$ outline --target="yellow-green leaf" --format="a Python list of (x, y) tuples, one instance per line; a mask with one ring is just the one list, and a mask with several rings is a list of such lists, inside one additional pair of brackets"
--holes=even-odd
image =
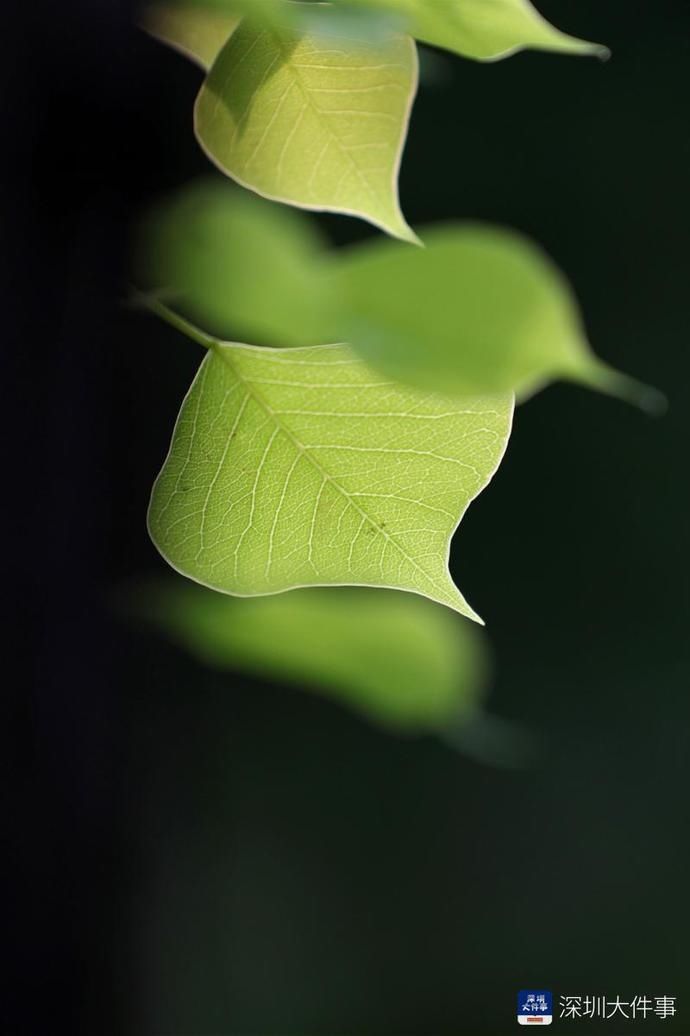
[(339, 31), (329, 37), (327, 17), (318, 34), (258, 26), (252, 21), (243, 21), (219, 54), (201, 90), (194, 110), (197, 138), (212, 161), (235, 181), (269, 198), (309, 209), (338, 212), (361, 217), (402, 239), (415, 240), (401, 213), (398, 197), (398, 171), (417, 82), (417, 60), (414, 42), (407, 36), (395, 35), (386, 40), (344, 39)]
[(483, 631), (416, 595), (358, 589), (302, 590), (289, 594), (241, 601), (182, 581), (169, 580), (137, 589), (133, 608), (145, 619), (159, 626), (200, 660), (213, 668), (245, 671), (261, 677), (285, 681), (328, 696), (388, 728), (400, 731), (439, 731), (467, 720), (481, 706), (488, 668)]
[(512, 419), (512, 397), (505, 395), (461, 400), (407, 390), (374, 373), (345, 346), (279, 350), (207, 341), (210, 349), (182, 406), (168, 457), (153, 489), (148, 525), (155, 545), (175, 570), (209, 587), (240, 596), (268, 594), (310, 585), (366, 585), (417, 592), (473, 618), (477, 618), (451, 580), (448, 568), (450, 539), (468, 505), (490, 480), (505, 450)]
[(334, 270), (341, 313), (336, 332), (350, 343), (363, 358), (383, 374), (424, 390), (468, 394), (511, 391), (523, 398), (553, 379), (573, 380), (627, 398), (648, 409), (657, 409), (662, 400), (659, 394), (618, 373), (596, 358), (589, 346), (576, 299), (562, 274), (541, 249), (517, 233), (487, 225), (459, 224), (432, 228), (424, 235), (425, 249), (406, 249), (384, 241), (368, 243), (345, 252)]
[(328, 341), (334, 325), (330, 317), (331, 302), (323, 272), (331, 260), (312, 221), (290, 207), (278, 206), (236, 187), (223, 177), (195, 182), (159, 204), (147, 217), (141, 231), (137, 262), (139, 284), (174, 302), (177, 308), (219, 336), (236, 338), (256, 344), (283, 346), (318, 344)]
[(394, 12), (404, 18), (407, 30), (420, 41), (455, 52), (462, 56), (480, 60), (497, 60), (526, 48), (603, 57), (609, 56), (607, 48), (576, 38), (558, 30), (545, 19), (528, 0), (346, 0)]
[(143, 8), (140, 18), (141, 26), (153, 36), (172, 47), (208, 71), (217, 55), (238, 24), (239, 18), (229, 10), (219, 7), (212, 7), (191, 3), (176, 3), (170, 0), (166, 3), (152, 3)]

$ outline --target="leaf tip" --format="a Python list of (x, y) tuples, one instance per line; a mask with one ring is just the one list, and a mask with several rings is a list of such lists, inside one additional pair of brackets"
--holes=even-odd
[(606, 62), (611, 58), (612, 54), (611, 50), (605, 45), (581, 39), (575, 37), (567, 36), (565, 38), (563, 47), (559, 49), (574, 56), (591, 57), (597, 58), (600, 62)]
[(660, 417), (668, 411), (668, 401), (664, 393), (610, 367), (604, 363), (596, 362), (587, 366), (578, 380), (592, 388), (618, 398), (636, 407), (649, 416)]
[(396, 220), (382, 226), (388, 234), (403, 242), (421, 247), (425, 247), (421, 239), (407, 222), (400, 212)]
[(533, 766), (538, 756), (540, 745), (528, 730), (521, 725), (494, 714), (479, 709), (467, 715), (461, 716), (456, 724), (441, 731), (440, 736), (444, 743), (479, 763), (501, 769), (518, 770), (525, 770)]
[(471, 607), (449, 577), (452, 589), (452, 591), (447, 598), (439, 598), (439, 603), (444, 604), (464, 617), (482, 627), (486, 626), (484, 619)]
[(585, 43), (582, 49), (583, 56), (589, 56), (594, 57), (603, 63), (608, 62), (612, 56), (612, 52), (609, 47), (602, 44), (594, 43)]

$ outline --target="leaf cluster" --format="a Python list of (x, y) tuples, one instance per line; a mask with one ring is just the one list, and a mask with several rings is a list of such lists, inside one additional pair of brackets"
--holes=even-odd
[(526, 0), (337, 0), (333, 3), (302, 3), (285, 0), (185, 0), (181, 3), (170, 2), (145, 8), (142, 23), (153, 34), (196, 61), (207, 73), (196, 101), (194, 119), (196, 137), (211, 161), (238, 183), (272, 199), (313, 210), (327, 210), (361, 217), (402, 240), (417, 240), (400, 209), (397, 178), (419, 75), (415, 39), (478, 60), (494, 60), (528, 47), (577, 54), (606, 54), (605, 48), (575, 39), (551, 27)]
[[(214, 166), (250, 193), (213, 181), (198, 183), (159, 205), (141, 233), (137, 278), (148, 290), (139, 298), (148, 308), (208, 350), (180, 411), (167, 458), (153, 488), (148, 520), (152, 539), (171, 567), (201, 586), (179, 583), (144, 594), (149, 617), (204, 660), (318, 687), (391, 728), (438, 729), (477, 708), (486, 679), (482, 641), (452, 613), (479, 619), (451, 579), (448, 566), (451, 537), (470, 503), (492, 478), (507, 447), (515, 404), (555, 379), (569, 379), (658, 410), (662, 397), (604, 364), (592, 353), (575, 296), (556, 264), (533, 243), (511, 230), (467, 222), (411, 229), (400, 208), (398, 174), (417, 86), (417, 41), (475, 60), (493, 61), (527, 48), (606, 57), (606, 49), (574, 38), (550, 26), (527, 0), (334, 0), (328, 3), (281, 0), (170, 0), (145, 7), (141, 22), (149, 32), (196, 62), (205, 74), (194, 109), (195, 136)], [(337, 252), (329, 249), (307, 217), (294, 209), (329, 211), (363, 218), (391, 236)]]

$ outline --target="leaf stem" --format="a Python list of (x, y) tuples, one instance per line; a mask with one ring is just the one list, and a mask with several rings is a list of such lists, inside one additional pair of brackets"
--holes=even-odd
[(668, 410), (668, 402), (663, 393), (611, 368), (608, 364), (595, 359), (575, 379), (586, 385), (636, 406), (648, 415), (657, 417), (663, 415)]
[(134, 301), (194, 341), (206, 348), (211, 349), (218, 344), (218, 340), (205, 332), (173, 310), (159, 299), (152, 295), (133, 289), (132, 296)]

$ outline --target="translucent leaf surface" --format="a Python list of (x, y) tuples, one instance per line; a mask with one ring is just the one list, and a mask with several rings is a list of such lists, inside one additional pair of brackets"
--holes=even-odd
[(211, 67), (218, 53), (234, 31), (239, 19), (232, 11), (217, 7), (188, 3), (176, 3), (172, 2), (151, 4), (143, 8), (140, 19), (141, 26), (152, 35), (175, 49), (207, 70)]
[(404, 17), (407, 30), (420, 41), (452, 51), (466, 57), (482, 60), (494, 60), (528, 48), (579, 54), (594, 54), (601, 57), (609, 55), (605, 47), (574, 38), (560, 31), (547, 22), (528, 0), (353, 0), (368, 6), (374, 5)]
[(469, 716), (480, 703), (487, 673), (485, 641), (481, 630), (415, 595), (357, 589), (303, 590), (288, 594), (242, 601), (183, 582), (170, 581), (136, 591), (136, 611), (149, 621), (153, 621), (206, 664), (216, 668), (246, 671), (267, 678), (274, 678), (322, 692), (366, 715), (369, 719), (400, 730), (438, 730)]
[(334, 326), (330, 295), (322, 274), (330, 259), (312, 222), (294, 210), (268, 202), (231, 184), (226, 178), (195, 183), (159, 205), (148, 218), (140, 234), (138, 282), (175, 301), (176, 307), (220, 336), (238, 338), (257, 344), (286, 346), (324, 343), (330, 339)]
[(354, 35), (375, 42), (382, 42), (393, 33), (401, 31), (406, 21), (396, 13), (376, 5), (347, 3), (334, 5), (286, 0), (168, 0), (145, 6), (140, 16), (140, 25), (161, 41), (173, 47), (208, 70), (222, 47), (241, 18), (250, 19), (256, 27), (310, 33), (318, 36), (323, 28), (327, 38), (342, 37), (346, 40)]
[(455, 393), (512, 392), (524, 397), (552, 379), (569, 379), (621, 396), (652, 410), (660, 404), (661, 396), (607, 367), (591, 353), (576, 301), (562, 274), (539, 248), (516, 233), (484, 225), (456, 224), (424, 232), (425, 249), (405, 249), (385, 241), (359, 246), (344, 254), (336, 270), (341, 313), (337, 333), (383, 374), (422, 389)]
[(168, 456), (154, 487), (149, 514), (149, 531), (160, 552), (177, 571), (212, 588), (238, 595), (268, 594), (307, 585), (367, 585), (413, 591), (476, 618), (449, 576), (448, 561), (450, 538), (469, 503), (490, 480), (505, 450), (512, 418), (512, 396), (456, 400), (409, 391), (379, 376), (344, 346), (278, 350), (215, 342), (210, 349), (182, 406)]
[(220, 11), (231, 15), (237, 19), (244, 18), (251, 18), (255, 23), (271, 27), (289, 25), (299, 21), (299, 13), (303, 5), (292, 0), (166, 0), (170, 5), (187, 7), (191, 11), (192, 9), (204, 11)]
[(213, 163), (239, 183), (269, 198), (307, 208), (358, 215), (397, 237), (415, 239), (400, 210), (396, 181), (417, 81), (416, 47), (409, 37), (396, 35), (383, 42), (343, 36), (341, 30), (328, 37), (327, 17), (319, 34), (258, 26), (252, 21), (243, 21), (219, 54), (201, 90), (195, 108), (196, 136)]

